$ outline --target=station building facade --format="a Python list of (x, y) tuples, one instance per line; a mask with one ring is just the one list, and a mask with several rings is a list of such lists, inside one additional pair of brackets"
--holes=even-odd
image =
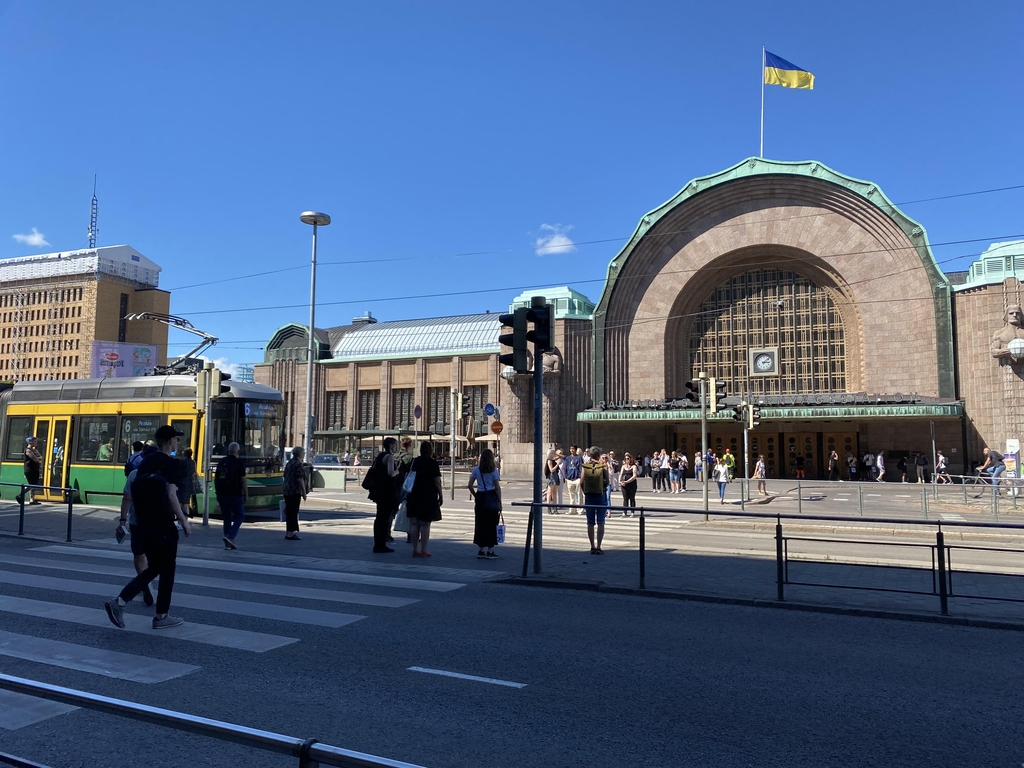
[[(609, 263), (605, 285), (596, 303), (565, 287), (539, 291), (555, 306), (554, 351), (544, 359), (544, 448), (574, 443), (641, 455), (662, 448), (693, 454), (700, 446), (700, 411), (685, 399), (686, 385), (702, 372), (724, 382), (731, 403), (741, 398), (760, 407), (760, 425), (750, 433), (750, 453), (765, 455), (770, 477), (793, 477), (800, 456), (808, 477), (823, 477), (831, 449), (844, 458), (885, 451), (889, 465), (920, 451), (931, 459), (932, 435), (955, 473), (972, 468), (985, 444), (1001, 449), (1024, 431), (1024, 313), (1018, 274), (1024, 276), (1024, 243), (996, 244), (966, 273), (944, 274), (933, 256), (924, 228), (893, 205), (877, 185), (841, 174), (817, 162), (780, 162), (753, 157), (719, 173), (693, 180), (670, 200), (643, 216), (630, 241)], [(322, 358), (317, 361), (317, 439), (367, 437), (369, 432), (412, 431), (398, 392), (404, 391), (426, 411), (414, 428), (424, 434), (438, 425), (430, 389), (486, 386), (486, 400), (502, 409), (501, 453), (506, 473), (527, 474), (532, 469), (532, 379), (497, 366), (499, 324), (493, 314), (466, 321), (474, 332), (443, 338), (429, 328), (461, 325), (461, 317), (358, 325), (322, 330)], [(255, 378), (282, 389), (297, 408), (304, 389), (305, 328), (297, 324), (277, 331)], [(711, 448), (743, 456), (742, 429), (727, 412), (712, 416), (708, 429)], [(461, 429), (467, 453), (486, 435), (485, 423)], [(511, 307), (530, 303), (526, 293), (512, 300)], [(290, 337), (297, 354), (281, 353)]]

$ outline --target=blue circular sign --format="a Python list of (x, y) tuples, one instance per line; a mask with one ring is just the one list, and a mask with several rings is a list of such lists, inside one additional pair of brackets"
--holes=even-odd
[(484, 414), (488, 416), (493, 416), (495, 412), (495, 408), (493, 404), (487, 403), (484, 407)]

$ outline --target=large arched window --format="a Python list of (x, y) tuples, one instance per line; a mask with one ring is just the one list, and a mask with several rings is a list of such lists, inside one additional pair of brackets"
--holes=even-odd
[[(734, 277), (720, 286), (705, 299), (691, 325), (689, 347), (692, 379), (702, 370), (715, 377), (726, 380), (729, 394), (778, 394), (846, 391), (846, 346), (843, 320), (831, 293), (798, 273), (783, 269), (756, 269)], [(748, 375), (750, 350), (778, 349), (778, 370), (770, 375)]]

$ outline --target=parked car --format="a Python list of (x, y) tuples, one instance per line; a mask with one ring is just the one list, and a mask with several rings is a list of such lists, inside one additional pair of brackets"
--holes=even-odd
[(312, 466), (317, 469), (341, 468), (341, 457), (337, 454), (318, 454), (313, 457)]

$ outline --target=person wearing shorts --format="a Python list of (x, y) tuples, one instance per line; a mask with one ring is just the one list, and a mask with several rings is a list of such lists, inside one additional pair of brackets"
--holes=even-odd
[[(604, 555), (601, 545), (603, 540), (607, 510), (606, 495), (603, 489), (601, 492), (584, 492), (584, 509), (586, 517), (588, 536), (591, 546), (591, 554), (598, 555)], [(609, 484), (607, 469), (605, 465), (600, 463), (601, 452), (600, 448), (595, 447), (590, 450), (588, 464), (602, 466), (603, 480), (603, 487), (607, 488)], [(584, 467), (583, 472), (594, 471)]]

